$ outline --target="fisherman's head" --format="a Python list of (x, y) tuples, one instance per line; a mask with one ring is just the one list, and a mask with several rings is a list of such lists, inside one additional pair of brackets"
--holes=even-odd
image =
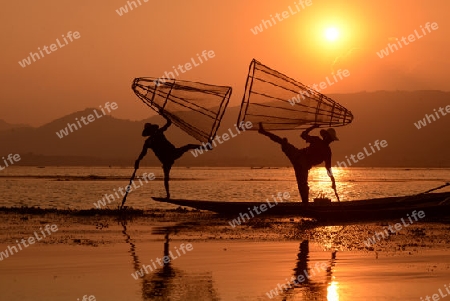
[(147, 123), (145, 123), (144, 128), (144, 130), (142, 132), (142, 136), (145, 137), (153, 135), (159, 128), (159, 126), (155, 124)]
[(332, 128), (330, 128), (326, 130), (322, 129), (320, 132), (321, 137), (322, 135), (323, 140), (330, 143), (334, 141), (339, 141), (338, 137), (337, 139), (336, 131)]

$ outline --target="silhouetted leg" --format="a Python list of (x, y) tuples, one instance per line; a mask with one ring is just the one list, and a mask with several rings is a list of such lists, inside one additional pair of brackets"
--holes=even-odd
[(174, 159), (175, 160), (179, 158), (186, 152), (193, 149), (201, 147), (201, 145), (192, 144), (188, 144), (184, 146), (176, 149)]
[(284, 142), (282, 138), (272, 133), (265, 131), (263, 132), (259, 132), (259, 133), (268, 137), (273, 141), (277, 143), (282, 144)]
[(165, 163), (167, 164), (163, 164), (164, 178), (164, 184), (166, 192), (166, 196), (169, 200), (170, 199), (169, 184), (170, 176), (170, 171), (173, 163), (168, 163), (170, 164)]
[(308, 172), (309, 170), (305, 168), (301, 168), (301, 169), (295, 172), (296, 173), (297, 183), (299, 191), (302, 201), (302, 203), (307, 204), (308, 204), (309, 200), (309, 195), (308, 176)]

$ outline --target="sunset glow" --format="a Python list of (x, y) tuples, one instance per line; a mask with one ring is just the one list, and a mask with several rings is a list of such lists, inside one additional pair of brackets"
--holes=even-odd
[(338, 293), (339, 287), (339, 283), (335, 281), (332, 281), (329, 285), (327, 289), (327, 300), (330, 301), (339, 301), (339, 291)]
[(0, 234), (1, 300), (149, 301), (222, 300), (350, 301), (369, 300), (450, 300), (450, 253), (449, 242), (450, 200), (450, 35), (449, 0), (418, 1), (304, 0), (268, 1), (163, 1), (135, 0), (89, 1), (27, 1), (4, 1), (0, 29), (1, 56), (0, 127), (0, 217), (3, 226)]
[(327, 28), (325, 32), (325, 36), (328, 41), (334, 41), (338, 39), (340, 35), (338, 29), (334, 27), (330, 27), (332, 28)]

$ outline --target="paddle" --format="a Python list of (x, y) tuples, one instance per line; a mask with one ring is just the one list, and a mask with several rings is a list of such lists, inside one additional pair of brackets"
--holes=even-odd
[(403, 201), (412, 197), (414, 197), (431, 192), (445, 187), (450, 185), (450, 182), (448, 182), (445, 184), (440, 186), (426, 191), (415, 195), (409, 196), (407, 196), (401, 199), (396, 201), (397, 202), (403, 202)]
[(445, 187), (450, 185), (450, 182), (447, 182), (447, 183), (438, 187), (427, 191), (420, 194), (428, 193), (432, 191), (434, 191)]
[(337, 192), (336, 188), (334, 188), (335, 195), (337, 198), (338, 202), (340, 202), (340, 199)]
[[(126, 201), (127, 196), (129, 191), (129, 189), (126, 189), (126, 192), (123, 198), (121, 206), (120, 205), (119, 209), (122, 210), (124, 205)], [(131, 186), (132, 182), (134, 179), (137, 169), (138, 168), (135, 168), (133, 173), (130, 179), (129, 185), (126, 187)]]

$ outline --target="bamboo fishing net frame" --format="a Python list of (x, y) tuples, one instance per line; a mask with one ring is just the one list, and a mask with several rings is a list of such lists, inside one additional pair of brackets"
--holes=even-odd
[[(287, 130), (307, 128), (312, 125), (317, 125), (321, 127), (338, 127), (346, 125), (352, 122), (353, 116), (351, 112), (335, 101), (321, 93), (291, 78), (286, 75), (264, 65), (257, 60), (253, 59), (250, 65), (238, 119), (238, 124), (246, 120), (256, 123), (262, 122), (266, 130)], [(301, 98), (308, 101), (302, 102), (302, 101), (291, 104), (289, 100)], [(258, 89), (270, 90), (272, 86), (274, 92), (270, 93), (259, 91)], [(259, 130), (257, 126), (250, 130)], [(255, 90), (255, 84), (260, 85)]]
[[(219, 127), (232, 93), (232, 88), (227, 86), (219, 86), (196, 82), (177, 80), (166, 78), (160, 78), (147, 77), (134, 79), (132, 86), (133, 91), (143, 103), (158, 113), (162, 110), (167, 117), (178, 127), (199, 141), (207, 143), (213, 140)], [(193, 122), (189, 122), (183, 119), (179, 116), (179, 112), (175, 111), (165, 110), (168, 104), (172, 106), (176, 105), (183, 109), (188, 109), (191, 114), (197, 114), (198, 118), (204, 118), (204, 122), (208, 126), (202, 126)], [(194, 98), (195, 95), (207, 95), (205, 99)], [(195, 117), (190, 119), (195, 121)]]

